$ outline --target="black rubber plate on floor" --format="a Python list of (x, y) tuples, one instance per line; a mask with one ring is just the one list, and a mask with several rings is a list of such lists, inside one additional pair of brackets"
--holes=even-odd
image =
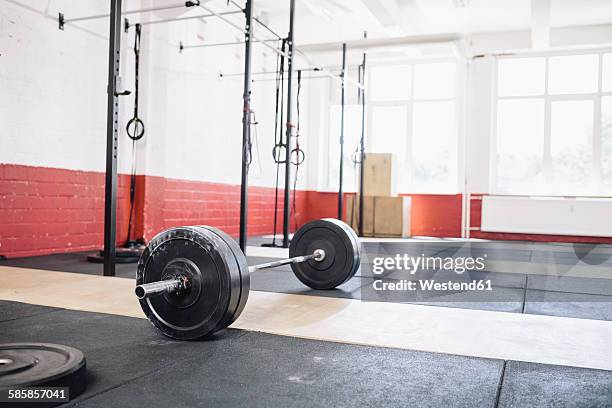
[(566, 293), (534, 290), (527, 289), (524, 313), (542, 315), (588, 319), (612, 321), (612, 297), (608, 296)]
[(612, 279), (591, 278), (567, 276), (531, 275), (528, 278), (527, 289), (531, 289), (543, 291), (549, 291), (569, 293), (598, 295), (607, 296), (612, 296)]
[(44, 308), (48, 312), (28, 316), (26, 305), (1, 302), (0, 314), (9, 308), (24, 311), (23, 317), (0, 323), (1, 341), (49, 341), (77, 347), (88, 356), (88, 389), (72, 403), (82, 407), (136, 406), (161, 407), (191, 407), (195, 406), (240, 407), (368, 406), (377, 407), (417, 406), (422, 407), (494, 407), (497, 400), (503, 407), (542, 406), (608, 406), (612, 401), (612, 372), (535, 364), (508, 362), (501, 385), (503, 361), (430, 353), (325, 342), (228, 329), (208, 341), (186, 342), (175, 341), (159, 336), (146, 320), (102, 314)]
[(353, 278), (334, 289), (330, 290), (315, 290), (306, 286), (297, 279), (291, 270), (283, 270), (269, 269), (255, 272), (251, 274), (251, 289), (261, 291), (284, 293), (330, 297), (359, 299), (361, 286), (367, 284), (371, 284), (372, 279), (368, 278)]
[(59, 310), (0, 324), (3, 341), (50, 341), (78, 347), (88, 356), (89, 388), (77, 399), (79, 407), (137, 406), (160, 407), (182, 407), (205, 406), (225, 407), (324, 406), (493, 406), (503, 363), (497, 360), (332, 343), (234, 330), (226, 330), (210, 341), (188, 342), (173, 341), (158, 335), (146, 320), (84, 312)]
[[(0, 299), (0, 322), (5, 321), (13, 320), (26, 317), (37, 315), (37, 314), (53, 312), (55, 310), (61, 310), (51, 308), (23, 303), (5, 301)], [(0, 342), (7, 342), (2, 340), (1, 332), (0, 335)]]
[[(42, 256), (18, 258), (0, 261), (0, 266), (11, 266), (24, 268), (39, 269), (54, 271), (80, 273), (94, 275), (103, 275), (103, 265), (89, 262), (87, 260), (87, 256), (90, 252), (82, 252), (59, 254), (46, 255)], [(135, 278), (136, 274), (136, 264), (116, 264), (116, 277)]]
[(608, 407), (612, 406), (612, 372), (608, 371), (521, 362), (509, 361), (506, 366), (503, 384), (500, 395), (499, 407)]

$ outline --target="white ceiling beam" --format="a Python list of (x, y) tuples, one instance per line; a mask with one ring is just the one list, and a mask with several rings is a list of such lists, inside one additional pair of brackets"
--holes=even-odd
[[(364, 39), (349, 41), (346, 42), (347, 48), (352, 51), (358, 51), (365, 52), (370, 50), (391, 49), (399, 49), (412, 46), (421, 46), (439, 44), (455, 43), (462, 39), (462, 34), (451, 33), (449, 34), (440, 34), (413, 36), (409, 36), (390, 38)], [(327, 43), (312, 44), (300, 46), (301, 50), (307, 53), (328, 52), (337, 52), (340, 48), (340, 43), (336, 42), (331, 42)]]
[(410, 19), (416, 17), (418, 14), (418, 8), (417, 8), (414, 0), (362, 0), (362, 2), (366, 7), (374, 16), (382, 26), (391, 32), (395, 33), (398, 29), (400, 33), (406, 34), (409, 27), (407, 26)]
[(376, 18), (381, 25), (385, 27), (388, 27), (396, 24), (395, 18), (381, 2), (380, 0), (361, 0), (366, 7)]
[(531, 0), (531, 31), (532, 47), (536, 49), (550, 48), (550, 26), (551, 4), (551, 0)]

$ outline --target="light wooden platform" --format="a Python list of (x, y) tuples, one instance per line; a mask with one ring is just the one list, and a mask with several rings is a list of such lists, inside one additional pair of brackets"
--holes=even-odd
[[(612, 322), (567, 318), (401, 304), (363, 302), (356, 300), (272, 293), (252, 291), (244, 312), (232, 327), (275, 334), (329, 341), (435, 352), (612, 370)], [(133, 293), (134, 280), (128, 279), (7, 267), (0, 267), (0, 299), (70, 309), (145, 318)]]

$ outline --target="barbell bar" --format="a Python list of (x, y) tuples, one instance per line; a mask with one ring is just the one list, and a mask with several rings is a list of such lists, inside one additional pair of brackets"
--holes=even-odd
[[(188, 290), (192, 284), (188, 277), (179, 273), (179, 275), (165, 280), (148, 283), (136, 286), (135, 291), (136, 296), (141, 300), (151, 296), (167, 293), (176, 293), (182, 291)], [(259, 270), (267, 269), (294, 263), (299, 263), (311, 260), (322, 262), (325, 258), (325, 251), (322, 249), (316, 249), (312, 254), (290, 258), (272, 262), (249, 266), (249, 274)]]
[(358, 238), (352, 229), (341, 221), (333, 219), (323, 219), (307, 223), (296, 231), (289, 247), (289, 258), (261, 264), (249, 266), (246, 257), (234, 239), (218, 228), (206, 226), (176, 227), (162, 232), (154, 237), (145, 248), (138, 264), (135, 293), (145, 314), (153, 325), (165, 335), (176, 339), (187, 340), (209, 336), (227, 327), (238, 318), (247, 301), (250, 289), (250, 273), (260, 270), (290, 264), (294, 275), (308, 287), (319, 290), (329, 290), (337, 287), (355, 275), (360, 266), (360, 246)]

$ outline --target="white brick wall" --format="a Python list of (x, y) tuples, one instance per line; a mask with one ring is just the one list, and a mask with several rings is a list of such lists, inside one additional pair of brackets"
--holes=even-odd
[[(61, 10), (67, 18), (108, 12), (108, 2), (94, 1), (0, 0), (0, 163), (8, 163), (84, 170), (105, 171), (107, 54), (108, 19), (67, 24), (64, 32), (57, 29), (56, 13)], [(143, 27), (142, 41), (140, 111), (147, 130), (145, 138), (138, 143), (138, 173), (163, 177), (239, 184), (242, 129), (242, 77), (219, 79), (218, 72), (241, 72), (243, 68), (243, 46), (188, 50), (178, 54), (178, 42), (225, 42), (243, 39), (239, 32), (215, 19), (207, 19), (205, 23), (195, 20)], [(251, 185), (274, 186), (275, 168), (272, 161), (274, 102), (274, 81), (253, 83), (253, 106), (259, 122), (257, 143), (253, 147)], [(119, 172), (130, 172), (131, 142), (122, 130), (132, 114), (133, 96), (121, 97), (119, 163)], [(121, 70), (125, 88), (133, 90), (133, 30), (122, 36), (122, 57)], [(275, 55), (261, 45), (254, 45), (253, 71), (275, 69)], [(156, 2), (124, 1), (124, 10), (150, 6)], [(159, 13), (148, 16), (129, 15), (131, 23), (159, 17)], [(307, 125), (303, 119), (301, 145), (306, 150), (308, 142)], [(302, 91), (302, 119), (306, 118), (307, 86)], [(242, 16), (236, 15), (231, 18), (243, 25)], [(306, 172), (302, 171), (299, 186), (303, 186)], [(310, 151), (309, 160), (317, 154)], [(180, 9), (172, 14), (185, 13)], [(202, 10), (189, 12), (204, 14)]]

